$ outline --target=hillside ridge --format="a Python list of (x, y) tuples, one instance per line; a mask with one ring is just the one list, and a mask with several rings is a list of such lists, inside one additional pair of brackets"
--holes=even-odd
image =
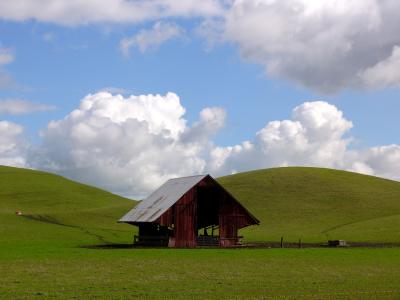
[(250, 171), (222, 177), (217, 179), (252, 212), (261, 220), (260, 228), (249, 228), (244, 231), (246, 236), (253, 240), (278, 240), (282, 237), (290, 241), (295, 241), (300, 238), (313, 242), (324, 241), (328, 239), (344, 239), (363, 242), (400, 242), (400, 233), (398, 229), (400, 224), (400, 182), (383, 178), (335, 169), (307, 167), (284, 167)]
[[(278, 241), (282, 236), (287, 241), (295, 242), (300, 238), (305, 242), (322, 242), (328, 239), (343, 239), (356, 242), (400, 242), (400, 182), (351, 172), (322, 168), (296, 167), (285, 167), (251, 171), (222, 177), (217, 179), (232, 194), (253, 214), (261, 221), (261, 225), (248, 227), (242, 231), (247, 241)], [(32, 243), (54, 239), (58, 239), (60, 235), (67, 235), (62, 243), (77, 244), (104, 241), (111, 243), (131, 241), (136, 231), (136, 227), (125, 224), (118, 224), (117, 220), (134, 206), (136, 202), (56, 175), (39, 171), (0, 166), (0, 231), (4, 239), (18, 241), (18, 235), (28, 236)], [(26, 217), (15, 216), (15, 211), (21, 211)]]

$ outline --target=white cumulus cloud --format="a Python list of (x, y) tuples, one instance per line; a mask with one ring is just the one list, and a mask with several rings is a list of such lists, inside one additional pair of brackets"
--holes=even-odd
[(350, 131), (353, 125), (336, 106), (323, 101), (306, 102), (294, 108), (290, 119), (270, 121), (251, 138), (235, 145), (224, 147), (215, 144), (214, 137), (224, 125), (226, 117), (225, 109), (217, 107), (206, 107), (200, 112), (198, 120), (189, 125), (185, 117), (185, 110), (176, 94), (125, 96), (102, 91), (85, 96), (78, 107), (61, 119), (50, 122), (47, 127), (41, 131), (41, 141), (39, 146), (29, 145), (23, 138), (23, 129), (20, 125), (6, 121), (0, 121), (0, 164), (25, 166), (54, 172), (82, 182), (98, 186), (113, 192), (138, 199), (146, 195), (167, 179), (175, 177), (208, 173), (217, 176), (255, 169), (284, 166), (312, 166), (336, 168), (395, 179), (400, 179), (400, 145), (382, 145), (361, 149), (352, 149)]
[[(132, 96), (125, 98), (120, 95), (113, 95), (107, 92), (100, 92), (85, 97), (78, 108), (70, 113), (63, 119), (51, 122), (46, 129), (42, 131), (42, 145), (32, 156), (32, 162), (35, 167), (56, 172), (81, 181), (99, 186), (120, 194), (137, 197), (145, 195), (168, 178), (193, 174), (204, 173), (206, 163), (204, 156), (210, 146), (211, 137), (219, 127), (223, 125), (224, 112), (218, 108), (207, 108), (201, 112), (199, 121), (190, 128), (184, 118), (185, 111), (177, 94)], [(202, 137), (202, 139), (194, 138), (194, 134)]]
[(343, 113), (334, 106), (323, 101), (315, 101), (313, 102), (306, 102), (293, 109), (292, 120), (272, 121), (259, 131), (251, 141), (246, 141), (237, 145), (226, 147), (215, 147), (211, 152), (207, 168), (217, 175), (222, 175), (262, 168), (286, 166), (305, 166), (326, 167), (346, 170), (393, 179), (400, 179), (400, 145), (387, 145), (355, 150), (349, 147), (352, 140), (348, 135), (353, 124), (343, 116)]
[(400, 145), (392, 144), (393, 145), (378, 146), (363, 150), (355, 154), (354, 153), (350, 156), (354, 161), (351, 170), (358, 172), (380, 176), (400, 180)]
[(400, 2), (391, 0), (329, 0), (325, 1), (303, 0), (235, 0), (223, 17), (222, 39), (237, 44), (243, 58), (263, 64), (269, 76), (289, 80), (299, 85), (324, 93), (332, 93), (347, 88), (381, 88), (393, 85), (399, 85), (400, 79), (398, 64), (398, 46), (400, 46), (400, 36), (398, 32), (400, 21), (398, 14), (400, 10)]
[(254, 169), (278, 166), (302, 165), (331, 167), (336, 168), (344, 168), (344, 160), (346, 153), (346, 148), (350, 140), (344, 137), (345, 133), (352, 127), (352, 123), (344, 118), (342, 112), (332, 105), (322, 101), (306, 102), (294, 109), (292, 115), (292, 120), (274, 121), (269, 122), (264, 128), (257, 132), (253, 140), (229, 147), (216, 147), (211, 154), (210, 169), (219, 174), (227, 174)]
[(16, 166), (21, 167), (25, 166), (26, 162), (26, 155), (27, 145), (22, 136), (23, 131), (23, 127), (15, 123), (2, 120), (4, 121), (0, 121), (0, 165)]
[(177, 25), (173, 23), (160, 21), (155, 23), (151, 29), (142, 29), (136, 34), (130, 37), (123, 38), (120, 42), (120, 50), (125, 56), (129, 56), (130, 49), (134, 47), (138, 48), (140, 52), (144, 53), (149, 49), (156, 49), (162, 44), (172, 39), (179, 37), (183, 33), (183, 29)]

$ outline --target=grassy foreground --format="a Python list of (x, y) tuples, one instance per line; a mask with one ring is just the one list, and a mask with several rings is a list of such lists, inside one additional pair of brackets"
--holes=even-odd
[(148, 249), (99, 250), (93, 249), (63, 249), (56, 253), (37, 252), (22, 256), (18, 253), (0, 253), (0, 271), (2, 275), (0, 282), (0, 299), (194, 299), (400, 299), (400, 250), (388, 248), (384, 249), (241, 249), (237, 250), (203, 249), (192, 250)]

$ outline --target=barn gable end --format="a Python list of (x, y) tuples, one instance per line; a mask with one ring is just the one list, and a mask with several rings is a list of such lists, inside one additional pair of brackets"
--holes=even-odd
[(218, 245), (222, 247), (236, 246), (239, 242), (238, 230), (249, 225), (259, 224), (259, 221), (228, 192), (209, 175), (194, 176), (179, 178), (169, 180), (153, 193), (120, 219), (120, 222), (128, 223), (139, 227), (139, 236), (135, 238), (136, 244), (154, 246), (187, 247), (194, 247), (204, 245)]

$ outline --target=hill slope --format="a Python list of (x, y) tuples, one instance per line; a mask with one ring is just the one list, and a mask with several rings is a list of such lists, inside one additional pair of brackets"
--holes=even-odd
[[(343, 171), (315, 168), (294, 168), (290, 167), (261, 170), (227, 176), (217, 179), (261, 221), (261, 225), (249, 227), (242, 232), (248, 241), (278, 241), (282, 235), (288, 241), (297, 241), (299, 237), (305, 242), (322, 242), (328, 239), (345, 239), (349, 241), (388, 242), (400, 242), (400, 182), (392, 181)], [(71, 247), (88, 244), (111, 243), (127, 243), (131, 241), (136, 228), (126, 224), (117, 224), (116, 220), (134, 206), (134, 202), (99, 189), (80, 184), (52, 174), (30, 170), (6, 167), (0, 167), (0, 243), (2, 247), (20, 245), (32, 247), (40, 247), (47, 246), (55, 249), (61, 245)], [(15, 211), (22, 211), (24, 216), (16, 216)]]
[(329, 169), (297, 167), (289, 167), (261, 170), (237, 174), (217, 179), (222, 184), (260, 219), (261, 225), (246, 229), (242, 232), (248, 240), (279, 240), (282, 235), (286, 240), (297, 241), (300, 237), (306, 242), (320, 242), (329, 239), (343, 239), (351, 241), (388, 242), (400, 242), (400, 182), (343, 171)]
[[(48, 242), (52, 247), (60, 244), (74, 246), (84, 244), (111, 242), (125, 242), (131, 239), (134, 227), (123, 224), (117, 224), (116, 220), (128, 210), (134, 206), (135, 202), (129, 200), (99, 189), (71, 181), (59, 176), (43, 172), (9, 167), (0, 166), (0, 244), (3, 246), (7, 244), (30, 246), (38, 245), (45, 246)], [(20, 217), (14, 213), (20, 211), (24, 214)]]

